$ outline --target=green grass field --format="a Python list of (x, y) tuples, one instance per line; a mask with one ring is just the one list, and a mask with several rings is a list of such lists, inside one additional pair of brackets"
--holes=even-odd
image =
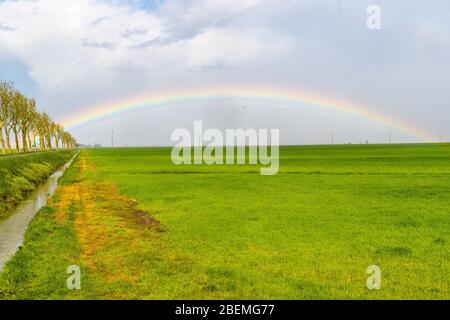
[[(0, 298), (132, 298), (211, 299), (429, 299), (450, 299), (450, 144), (435, 145), (323, 146), (282, 147), (280, 151), (280, 172), (274, 176), (260, 176), (259, 166), (243, 165), (172, 165), (169, 148), (103, 149), (84, 150), (73, 168), (68, 171), (59, 190), (48, 206), (37, 215), (30, 226), (24, 247), (7, 265), (0, 277)], [(76, 264), (82, 268), (82, 289), (76, 292), (65, 289), (66, 266)], [(370, 291), (366, 286), (368, 265), (379, 265), (382, 271), (381, 290)], [(142, 210), (158, 221), (144, 220)]]

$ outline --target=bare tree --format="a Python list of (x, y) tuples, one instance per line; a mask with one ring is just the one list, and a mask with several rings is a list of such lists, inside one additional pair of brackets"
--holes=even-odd
[(18, 153), (19, 151), (20, 153), (19, 136), (20, 126), (21, 122), (22, 110), (26, 107), (27, 103), (26, 98), (21, 92), (16, 91), (13, 93), (12, 106), (12, 111), (10, 117), (10, 122), (9, 124), (14, 136), (15, 142), (15, 147)]
[(29, 99), (25, 98), (24, 103), (20, 105), (19, 116), (19, 125), (21, 130), (22, 140), (22, 148), (23, 152), (27, 152), (29, 147), (31, 149), (30, 145), (27, 140), (29, 135), (29, 131), (35, 117), (36, 111), (36, 104), (34, 99)]
[(52, 142), (54, 135), (56, 125), (49, 117), (49, 122), (47, 123), (46, 132), (45, 138), (46, 138), (48, 150), (52, 150), (53, 148), (52, 146)]
[(3, 127), (0, 123), (0, 143), (3, 156), (5, 153), (6, 155), (5, 141), (3, 135)]
[[(55, 143), (55, 148), (58, 149), (61, 147), (72, 148), (76, 146), (76, 141), (69, 133), (65, 132), (63, 126), (53, 122), (47, 113), (38, 113), (36, 106), (36, 100), (28, 98), (23, 94), (14, 88), (11, 82), (0, 81), (0, 145), (2, 154), (12, 153), (10, 141), (11, 133), (14, 137), (17, 152), (21, 151), (25, 152), (38, 149), (38, 140), (41, 151), (53, 149), (53, 140)], [(20, 150), (19, 135), (21, 139), (22, 150)]]
[(36, 151), (34, 131), (35, 126), (36, 122), (36, 118), (37, 112), (36, 108), (34, 108), (34, 112), (32, 114), (31, 121), (30, 119), (27, 135), (28, 147), (29, 151)]
[(76, 146), (76, 141), (68, 132), (64, 132), (62, 136), (63, 147), (64, 146), (66, 148), (75, 148)]
[(62, 140), (64, 132), (64, 129), (62, 125), (58, 124), (56, 124), (55, 131), (55, 139), (56, 149), (60, 148), (59, 147), (59, 145)]
[(38, 143), (37, 143), (39, 136), (38, 123), (40, 115), (38, 111), (36, 111), (30, 128), (30, 135), (32, 135), (32, 139), (33, 137), (32, 141), (30, 136), (29, 139), (34, 147), (34, 151), (38, 151)]
[(1, 132), (0, 137), (0, 141), (2, 145), (2, 153), (5, 154), (6, 152), (10, 153), (12, 152), (11, 148), (10, 139), (10, 126), (9, 126), (11, 118), (12, 108), (13, 88), (11, 82), (0, 82), (0, 128)]
[(50, 120), (50, 119), (47, 113), (39, 113), (36, 118), (36, 130), (37, 132), (39, 137), (40, 151), (43, 151), (47, 149), (46, 142), (47, 127), (48, 127)]

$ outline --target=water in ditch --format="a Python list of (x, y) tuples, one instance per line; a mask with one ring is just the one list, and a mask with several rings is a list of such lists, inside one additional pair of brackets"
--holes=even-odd
[(59, 179), (74, 160), (75, 155), (71, 160), (49, 177), (47, 181), (43, 185), (39, 186), (35, 191), (12, 212), (7, 219), (0, 221), (0, 272), (3, 268), (5, 263), (20, 249), (23, 244), (25, 233), (29, 224), (36, 213), (43, 207), (44, 207), (47, 201), (53, 194), (57, 188)]

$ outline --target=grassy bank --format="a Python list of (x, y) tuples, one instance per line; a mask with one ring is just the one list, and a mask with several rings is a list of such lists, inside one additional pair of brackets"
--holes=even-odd
[[(450, 164), (450, 145), (394, 145), (379, 146), (282, 147), (280, 151), (280, 173), (274, 176), (260, 176), (258, 166), (196, 165), (175, 167), (170, 160), (170, 149), (100, 149), (83, 151), (80, 158), (61, 180), (61, 186), (46, 208), (36, 216), (27, 232), (25, 246), (6, 266), (0, 277), (0, 298), (146, 298), (319, 299), (450, 299), (450, 215)], [(68, 291), (65, 282), (67, 265), (79, 265), (82, 271), (82, 288), (78, 291)], [(366, 286), (368, 265), (379, 265), (382, 271), (381, 290), (369, 291)]]
[(38, 185), (46, 180), (53, 172), (64, 164), (73, 156), (74, 151), (60, 151), (22, 155), (15, 157), (0, 157), (0, 219), (16, 206), (32, 192)]

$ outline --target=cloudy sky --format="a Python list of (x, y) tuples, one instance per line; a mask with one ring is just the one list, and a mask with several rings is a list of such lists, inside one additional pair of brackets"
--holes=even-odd
[[(318, 97), (348, 102), (402, 121), (438, 137), (440, 131), (444, 139), (450, 139), (450, 2), (446, 0), (242, 0), (115, 0), (0, 0), (0, 80), (12, 80), (18, 89), (37, 99), (39, 108), (48, 112), (60, 123), (82, 115), (98, 106), (166, 92), (189, 91), (195, 93), (207, 88), (238, 88), (248, 87), (307, 92)], [(104, 118), (70, 130), (80, 142), (108, 144), (113, 129), (117, 145), (170, 145), (170, 132), (179, 127), (193, 128), (193, 120), (203, 120), (206, 127), (225, 128), (279, 128), (282, 144), (329, 143), (333, 132), (337, 143), (386, 142), (391, 132), (395, 142), (416, 141), (416, 137), (405, 134), (387, 125), (342, 112), (269, 100), (218, 97), (207, 101), (171, 102), (165, 105)], [(374, 4), (381, 8), (381, 30), (367, 29), (367, 8)]]

